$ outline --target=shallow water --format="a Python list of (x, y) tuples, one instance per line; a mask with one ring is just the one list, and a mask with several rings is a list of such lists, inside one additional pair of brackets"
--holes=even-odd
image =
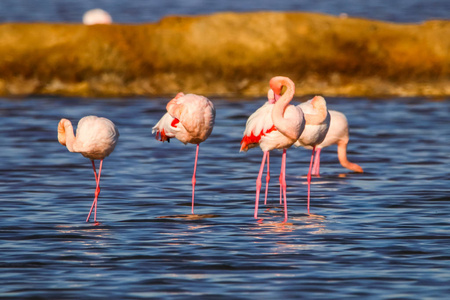
[[(335, 146), (322, 150), (322, 176), (313, 178), (311, 217), (306, 214), (306, 176), (311, 151), (303, 149), (288, 149), (287, 186), (289, 222), (282, 225), (283, 211), (278, 202), (278, 181), (275, 175), (280, 165), (280, 151), (272, 155), (272, 176), (268, 206), (260, 205), (260, 221), (253, 219), (255, 183), (262, 153), (258, 148), (239, 154), (239, 143), (248, 115), (263, 103), (263, 99), (236, 101), (213, 99), (217, 110), (216, 125), (210, 138), (200, 146), (196, 196), (196, 215), (190, 216), (191, 180), (195, 147), (172, 140), (169, 144), (156, 141), (151, 134), (151, 128), (163, 114), (167, 99), (98, 99), (30, 98), (26, 99), (0, 100), (0, 177), (1, 181), (0, 234), (0, 297), (10, 299), (82, 299), (86, 298), (149, 299), (273, 299), (277, 297), (327, 299), (444, 299), (450, 292), (450, 241), (449, 228), (450, 188), (449, 123), (450, 101), (432, 101), (425, 99), (391, 99), (381, 100), (330, 98), (327, 105), (346, 114), (352, 127), (348, 158), (364, 167), (365, 174), (352, 173), (338, 165)], [(76, 153), (71, 153), (57, 142), (56, 129), (59, 119), (64, 116), (75, 122), (89, 114), (106, 116), (115, 122), (121, 134), (116, 151), (104, 161), (98, 212), (99, 226), (84, 222), (93, 198), (95, 181), (89, 160)]]
[(338, 0), (257, 0), (229, 0), (225, 1), (205, 0), (167, 0), (163, 1), (137, 0), (130, 1), (116, 0), (26, 0), (0, 0), (0, 22), (80, 22), (85, 11), (95, 8), (103, 8), (111, 14), (115, 22), (122, 23), (136, 23), (155, 22), (168, 15), (197, 15), (228, 11), (241, 12), (266, 10), (281, 11), (307, 11), (338, 15), (344, 13), (350, 16), (382, 20), (394, 22), (420, 22), (431, 19), (449, 19), (450, 5), (449, 0), (380, 0), (360, 1)]

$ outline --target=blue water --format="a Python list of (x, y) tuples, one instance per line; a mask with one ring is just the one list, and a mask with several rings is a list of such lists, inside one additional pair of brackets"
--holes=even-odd
[(420, 22), (431, 19), (449, 19), (450, 11), (450, 2), (446, 0), (373, 0), (368, 1), (342, 0), (257, 0), (229, 0), (225, 1), (207, 0), (136, 0), (130, 1), (114, 0), (0, 0), (0, 22), (81, 22), (83, 12), (93, 8), (102, 8), (110, 12), (115, 22), (124, 23), (133, 23), (154, 22), (168, 15), (191, 15), (206, 14), (224, 11), (233, 11), (240, 12), (266, 10), (283, 11), (309, 11), (337, 15), (345, 13), (351, 16), (397, 22)]
[[(450, 293), (450, 186), (449, 124), (450, 100), (434, 101), (427, 99), (387, 99), (383, 100), (327, 98), (329, 108), (345, 112), (351, 125), (349, 158), (364, 168), (364, 174), (353, 173), (339, 166), (335, 147), (326, 148), (322, 153), (321, 177), (313, 177), (311, 217), (306, 214), (306, 175), (311, 151), (291, 148), (287, 154), (287, 173), (289, 222), (282, 225), (283, 211), (278, 202), (278, 181), (275, 175), (279, 169), (281, 152), (272, 152), (272, 179), (269, 193), (269, 205), (260, 207), (260, 221), (253, 219), (255, 182), (262, 154), (258, 148), (239, 154), (239, 142), (248, 116), (263, 103), (265, 99), (246, 99), (242, 100), (212, 99), (217, 109), (216, 125), (210, 138), (200, 146), (196, 196), (196, 215), (189, 217), (192, 169), (195, 147), (172, 140), (170, 144), (155, 141), (150, 129), (162, 115), (168, 99), (87, 99), (43, 97), (20, 99), (0, 99), (0, 198), (0, 298), (9, 299), (398, 299), (445, 299)], [(94, 195), (95, 181), (89, 160), (76, 153), (71, 153), (57, 142), (56, 125), (62, 116), (75, 123), (82, 117), (90, 114), (106, 116), (115, 122), (121, 135), (115, 152), (104, 161), (98, 212), (99, 226), (84, 222)]]

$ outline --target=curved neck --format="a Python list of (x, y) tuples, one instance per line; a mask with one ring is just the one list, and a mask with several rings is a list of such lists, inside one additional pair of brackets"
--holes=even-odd
[(61, 119), (61, 120), (58, 125), (58, 141), (63, 145), (67, 147), (67, 148), (70, 152), (74, 152), (73, 146), (75, 142), (76, 138), (74, 134), (74, 132), (72, 124), (69, 120), (65, 119)]
[(305, 112), (304, 116), (306, 124), (311, 125), (319, 125), (323, 123), (326, 119), (328, 115), (328, 112), (324, 98), (319, 96), (316, 96), (312, 99), (311, 104), (314, 109), (315, 113), (313, 114), (306, 114)]
[(338, 142), (338, 149), (337, 147), (338, 157), (339, 161), (342, 166), (352, 171), (362, 173), (363, 169), (357, 164), (350, 162), (347, 158), (347, 143), (340, 141), (342, 142)]
[(293, 97), (295, 93), (295, 85), (290, 79), (286, 78), (282, 78), (278, 81), (282, 86), (286, 86), (287, 89), (283, 95), (275, 94), (276, 102), (272, 111), (272, 120), (276, 128), (284, 135), (293, 140), (299, 139), (296, 135), (295, 128), (292, 126), (297, 122), (292, 122), (291, 120), (284, 117), (284, 114), (286, 109)]

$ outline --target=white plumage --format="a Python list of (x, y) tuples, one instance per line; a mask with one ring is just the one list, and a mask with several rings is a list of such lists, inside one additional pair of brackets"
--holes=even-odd
[[(95, 206), (94, 222), (96, 222), (97, 200), (100, 193), (100, 179), (103, 161), (103, 159), (111, 154), (114, 150), (119, 138), (119, 133), (113, 122), (105, 118), (94, 116), (85, 116), (78, 123), (76, 134), (75, 137), (72, 123), (67, 119), (61, 119), (58, 125), (58, 141), (70, 151), (80, 153), (91, 160), (96, 182), (96, 186), (95, 197), (86, 220), (88, 222), (93, 209)], [(97, 174), (94, 160), (100, 160), (100, 165), (98, 175)]]
[(176, 97), (169, 102), (166, 107), (167, 111), (168, 111), (152, 129), (152, 133), (156, 133), (158, 138), (162, 141), (164, 141), (174, 137), (185, 144), (188, 143), (199, 144), (209, 137), (213, 129), (215, 118), (215, 109), (211, 101), (205, 97), (200, 95), (179, 93)]
[[(312, 149), (314, 145), (315, 146), (321, 143), (325, 138), (328, 131), (329, 126), (330, 122), (330, 115), (326, 107), (326, 103), (323, 97), (317, 96), (312, 99), (306, 102), (302, 103), (296, 106), (301, 108), (305, 116), (306, 123), (303, 131), (298, 140), (294, 145), (297, 147), (302, 146), (308, 149)], [(313, 101), (321, 103), (313, 105)], [(313, 122), (308, 122), (309, 119), (314, 119)]]
[(76, 141), (73, 146), (73, 152), (79, 152), (84, 156), (91, 159), (103, 159), (112, 153), (118, 141), (119, 133), (113, 122), (106, 118), (93, 116), (86, 116), (79, 121), (76, 132)]

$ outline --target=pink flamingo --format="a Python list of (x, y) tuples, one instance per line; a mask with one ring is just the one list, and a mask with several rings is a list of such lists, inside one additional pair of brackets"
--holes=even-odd
[(322, 148), (324, 148), (337, 143), (337, 147), (338, 159), (342, 166), (354, 172), (363, 173), (362, 167), (355, 163), (350, 162), (347, 158), (347, 147), (349, 140), (349, 133), (348, 122), (346, 117), (343, 113), (333, 110), (329, 110), (330, 116), (331, 117), (330, 122), (329, 128), (324, 140), (320, 144), (316, 146), (316, 152), (312, 169), (312, 175), (318, 176), (320, 172), (320, 155)]
[[(80, 153), (91, 160), (94, 172), (96, 183), (95, 197), (86, 220), (88, 222), (93, 209), (95, 206), (94, 221), (96, 223), (97, 203), (98, 197), (100, 193), (100, 179), (103, 161), (103, 159), (110, 155), (113, 151), (118, 141), (119, 133), (113, 122), (105, 118), (94, 116), (85, 116), (78, 123), (75, 137), (72, 123), (67, 119), (61, 119), (58, 125), (58, 141), (70, 151)], [(94, 159), (101, 160), (97, 177), (97, 174)]]
[[(241, 148), (240, 152), (246, 151), (259, 145), (262, 137), (276, 129), (273, 124), (271, 116), (272, 110), (275, 103), (275, 98), (273, 90), (269, 88), (267, 98), (268, 96), (268, 101), (260, 108), (249, 117), (247, 122), (245, 131), (244, 132), (244, 136), (241, 142)], [(265, 199), (264, 204), (267, 204), (268, 189), (268, 185), (270, 180), (270, 151), (267, 151), (267, 171), (266, 178)], [(280, 204), (282, 204), (282, 200), (281, 187), (280, 185)], [(261, 133), (257, 136), (255, 136), (254, 133), (255, 129)], [(262, 128), (262, 130), (256, 129), (256, 127)]]
[[(269, 90), (269, 101), (251, 115), (248, 120), (245, 128), (240, 151), (245, 151), (259, 145), (263, 152), (263, 156), (258, 176), (256, 182), (256, 193), (254, 217), (257, 219), (258, 208), (262, 174), (265, 162), (269, 152), (274, 149), (283, 149), (281, 172), (280, 173), (280, 198), (284, 193), (284, 209), (285, 215), (284, 222), (287, 221), (286, 179), (285, 171), (286, 167), (286, 149), (293, 145), (298, 139), (305, 126), (302, 110), (299, 108), (289, 104), (293, 97), (295, 92), (295, 86), (292, 80), (286, 77), (276, 76), (270, 80), (270, 87), (274, 94), (275, 104), (271, 98)], [(281, 96), (281, 91), (284, 85), (287, 91)], [(266, 185), (270, 177), (268, 175)]]
[(87, 25), (102, 24), (111, 24), (112, 22), (112, 18), (109, 13), (101, 9), (97, 8), (98, 9), (92, 9), (86, 12), (83, 16), (83, 24)]
[(188, 94), (178, 93), (175, 98), (170, 101), (166, 106), (167, 112), (153, 128), (152, 133), (156, 132), (156, 139), (162, 141), (170, 141), (170, 138), (175, 138), (185, 144), (190, 143), (197, 144), (193, 176), (192, 179), (192, 205), (191, 212), (194, 213), (194, 201), (196, 178), (196, 172), (199, 149), (199, 144), (207, 139), (210, 135), (213, 129), (215, 118), (215, 109), (213, 103), (205, 97), (193, 94)]
[(320, 96), (315, 96), (314, 98), (297, 106), (303, 110), (306, 124), (305, 123), (305, 128), (297, 142), (296, 141), (295, 146), (302, 146), (309, 149), (312, 149), (312, 154), (307, 178), (308, 186), (308, 200), (307, 204), (308, 214), (310, 209), (310, 194), (311, 172), (315, 149), (325, 138), (326, 134), (327, 134), (330, 122), (330, 115), (327, 109), (326, 102), (324, 98)]

